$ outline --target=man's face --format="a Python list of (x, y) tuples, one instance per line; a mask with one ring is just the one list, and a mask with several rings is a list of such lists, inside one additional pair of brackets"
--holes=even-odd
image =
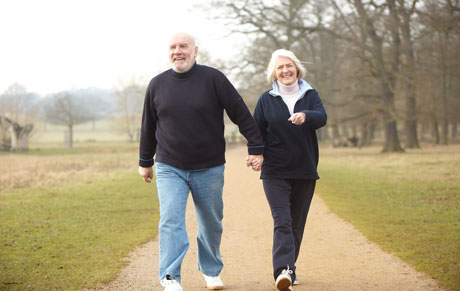
[(186, 34), (182, 33), (179, 33), (173, 36), (169, 44), (169, 58), (172, 68), (177, 72), (186, 72), (191, 68), (195, 61), (198, 51), (198, 49), (195, 44), (192, 38)]

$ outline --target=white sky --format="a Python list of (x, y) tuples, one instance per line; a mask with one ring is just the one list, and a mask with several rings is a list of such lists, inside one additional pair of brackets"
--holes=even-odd
[(229, 39), (223, 38), (227, 32), (221, 24), (208, 21), (202, 10), (192, 9), (193, 3), (203, 3), (207, 0), (24, 0), (0, 0), (0, 94), (4, 92), (10, 84), (19, 83), (25, 86), (29, 92), (34, 92), (44, 95), (64, 90), (92, 87), (109, 89), (134, 75), (147, 75), (151, 77), (161, 70), (168, 68), (167, 43), (171, 34), (177, 31), (187, 31), (197, 36), (200, 46), (210, 52), (213, 56), (222, 57), (228, 53)]

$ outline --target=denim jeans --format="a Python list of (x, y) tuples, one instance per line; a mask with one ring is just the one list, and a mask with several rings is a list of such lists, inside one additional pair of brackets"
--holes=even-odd
[(160, 210), (159, 235), (159, 275), (160, 281), (167, 276), (181, 282), (181, 263), (189, 247), (189, 242), (186, 230), (185, 217), (187, 199), (191, 191), (195, 207), (198, 224), (197, 244), (198, 252), (198, 269), (207, 276), (218, 276), (223, 268), (223, 264), (220, 253), (220, 247), (223, 228), (222, 224), (223, 214), (223, 203), (222, 196), (224, 181), (224, 165), (206, 169), (194, 170), (182, 170), (156, 161), (155, 168)]

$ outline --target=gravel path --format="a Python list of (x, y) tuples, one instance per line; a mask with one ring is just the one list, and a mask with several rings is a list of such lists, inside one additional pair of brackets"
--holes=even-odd
[[(414, 290), (442, 290), (436, 282), (427, 276), (417, 272), (411, 267), (397, 258), (384, 252), (377, 246), (369, 241), (349, 223), (345, 222), (332, 213), (318, 196), (314, 196), (306, 228), (304, 240), (297, 264), (297, 275), (301, 283), (294, 290), (334, 291), (369, 290), (375, 291)], [(271, 251), (272, 239), (272, 221), (270, 211), (263, 192), (259, 174), (246, 168), (244, 160), (246, 153), (245, 147), (239, 147), (227, 151), (227, 159), (224, 192), (224, 232), (221, 250), (225, 266), (221, 275), (225, 285), (225, 290), (264, 291), (275, 290), (272, 277)], [(106, 286), (96, 290), (163, 290), (158, 281), (158, 241), (155, 239), (132, 252), (129, 258), (129, 263), (120, 273), (118, 278)], [(187, 228), (191, 245), (182, 265), (182, 285), (185, 290), (206, 290), (203, 277), (197, 269), (196, 248), (196, 239), (197, 227), (192, 199), (189, 199), (187, 211)]]

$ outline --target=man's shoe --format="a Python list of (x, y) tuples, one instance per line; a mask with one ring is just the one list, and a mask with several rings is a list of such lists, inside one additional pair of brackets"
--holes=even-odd
[(160, 281), (160, 282), (163, 287), (165, 287), (164, 291), (183, 291), (183, 290), (179, 282), (175, 280), (171, 279), (164, 279)]
[(289, 266), (288, 269), (282, 270), (281, 275), (280, 273), (276, 279), (275, 284), (275, 285), (278, 290), (283, 291), (287, 291), (292, 290), (292, 280), (290, 275), (292, 274), (292, 270), (289, 269)]
[(300, 285), (300, 281), (296, 279), (295, 281), (294, 279), (293, 285)]
[(210, 276), (204, 275), (205, 280), (207, 285), (207, 289), (212, 290), (222, 290), (224, 289), (224, 285), (220, 277), (221, 276)]

